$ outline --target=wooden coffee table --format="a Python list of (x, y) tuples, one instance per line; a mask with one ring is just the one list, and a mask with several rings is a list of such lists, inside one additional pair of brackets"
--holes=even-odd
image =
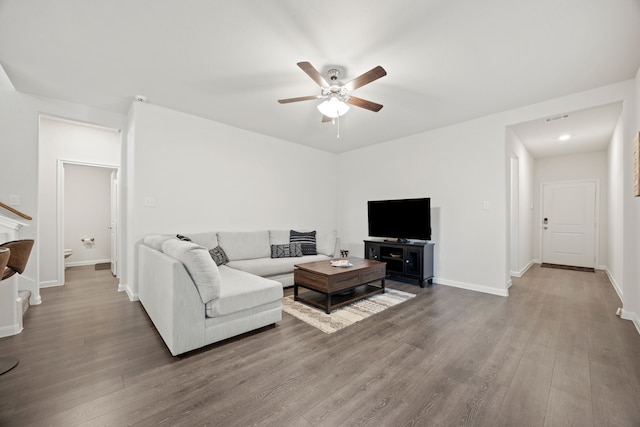
[[(386, 263), (377, 261), (350, 257), (349, 262), (354, 265), (347, 267), (333, 267), (329, 260), (305, 263), (295, 265), (294, 274), (294, 300), (303, 302), (324, 309), (328, 315), (332, 308), (336, 308), (375, 294), (385, 292)], [(314, 292), (305, 292), (303, 297), (299, 293), (300, 286)], [(380, 281), (380, 286), (371, 284)]]

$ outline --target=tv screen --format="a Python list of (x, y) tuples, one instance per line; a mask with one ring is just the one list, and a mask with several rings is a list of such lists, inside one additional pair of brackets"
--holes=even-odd
[(399, 240), (411, 239), (424, 240), (431, 240), (430, 211), (430, 198), (417, 198), (410, 199), (368, 201), (368, 231), (370, 237), (395, 238)]

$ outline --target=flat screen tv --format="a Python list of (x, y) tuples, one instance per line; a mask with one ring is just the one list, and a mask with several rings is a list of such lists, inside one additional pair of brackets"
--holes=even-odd
[(430, 198), (416, 198), (414, 199), (382, 200), (374, 201), (368, 201), (368, 232), (370, 237), (393, 238), (399, 241), (405, 241), (409, 239), (424, 240), (431, 240), (430, 213)]

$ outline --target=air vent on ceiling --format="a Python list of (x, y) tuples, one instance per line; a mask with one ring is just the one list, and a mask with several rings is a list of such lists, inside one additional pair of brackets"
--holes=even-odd
[(564, 119), (569, 117), (568, 114), (564, 114), (566, 115), (562, 115), (549, 118), (545, 119), (547, 123), (548, 122)]

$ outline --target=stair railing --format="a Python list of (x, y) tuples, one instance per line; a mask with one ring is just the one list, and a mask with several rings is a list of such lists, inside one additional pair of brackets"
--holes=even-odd
[(24, 219), (28, 220), (32, 220), (32, 217), (17, 210), (1, 202), (0, 203), (0, 207), (5, 209), (19, 216)]

